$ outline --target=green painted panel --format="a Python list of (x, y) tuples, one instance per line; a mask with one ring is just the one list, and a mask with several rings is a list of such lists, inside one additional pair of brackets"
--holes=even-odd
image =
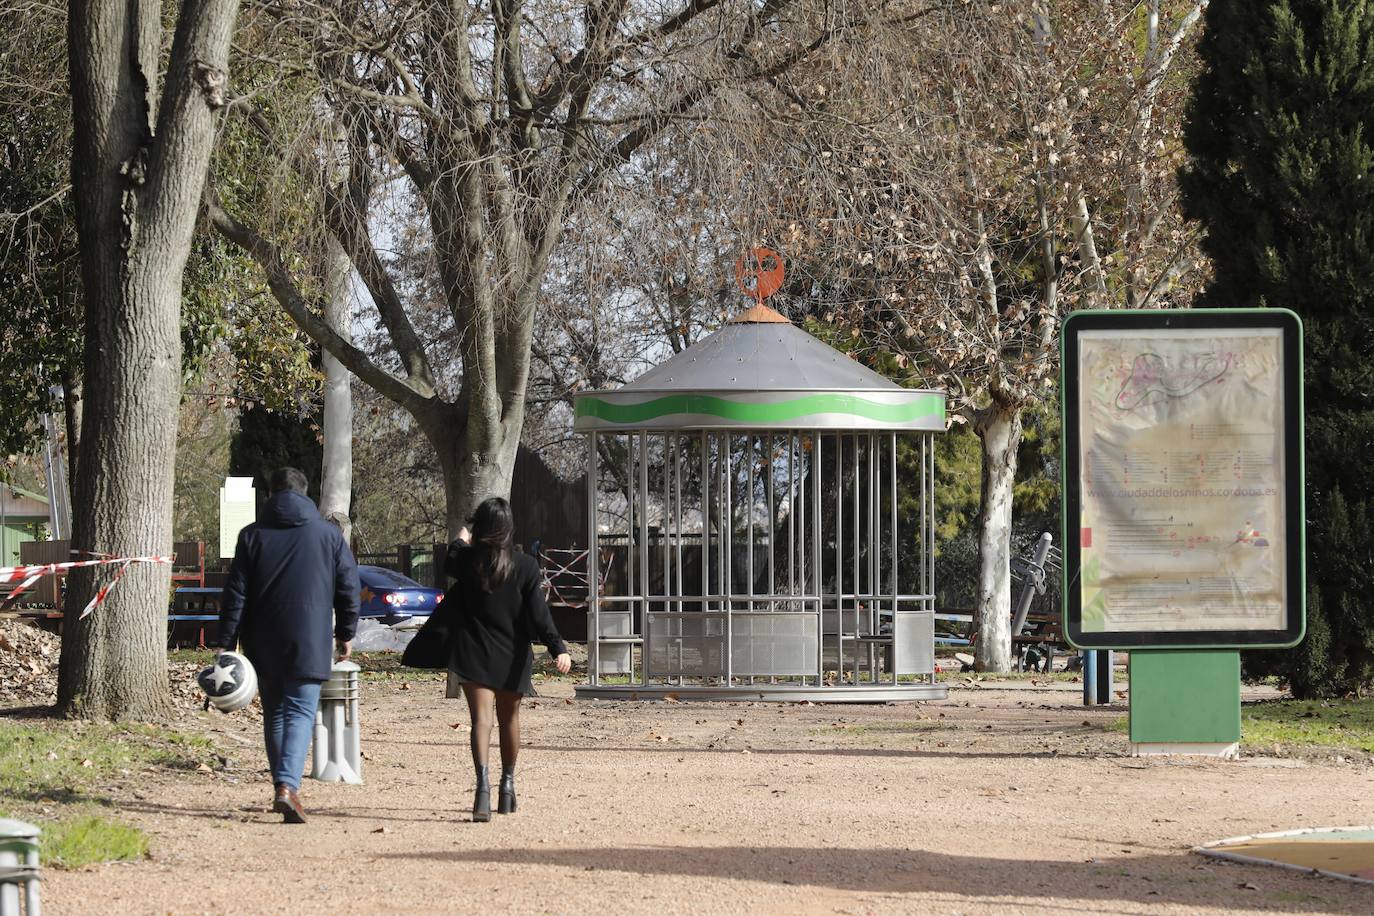
[(36, 539), (33, 529), (33, 524), (16, 522), (11, 518), (10, 523), (0, 528), (0, 566), (10, 566), (19, 564), (20, 545)]
[(1180, 650), (1132, 650), (1129, 657), (1130, 689), (1129, 729), (1131, 742), (1138, 743), (1232, 743), (1240, 739), (1240, 656), (1237, 650), (1184, 649)]
[(633, 404), (615, 404), (596, 397), (579, 397), (576, 402), (577, 417), (591, 416), (610, 423), (635, 424), (662, 417), (683, 414), (713, 416), (745, 423), (775, 423), (818, 414), (848, 414), (879, 422), (902, 423), (924, 418), (944, 419), (944, 398), (938, 395), (923, 395), (898, 404), (881, 403), (849, 395), (827, 394), (807, 396), (771, 403), (744, 402), (706, 395), (671, 395)]

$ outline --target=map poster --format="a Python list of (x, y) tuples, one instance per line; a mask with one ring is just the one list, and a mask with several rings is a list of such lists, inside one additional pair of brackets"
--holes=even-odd
[(1282, 643), (1293, 626), (1294, 594), (1301, 595), (1301, 560), (1301, 529), (1290, 516), (1292, 474), (1298, 474), (1298, 520), (1301, 515), (1301, 454), (1292, 454), (1294, 404), (1287, 328), (1271, 321), (1266, 327), (1214, 321), (1208, 325), (1078, 327), (1063, 371), (1074, 374), (1075, 411), (1068, 461), (1075, 471), (1071, 560), (1078, 576), (1072, 588), (1070, 634), (1096, 644), (1112, 633), (1123, 644), (1203, 645), (1229, 641)]

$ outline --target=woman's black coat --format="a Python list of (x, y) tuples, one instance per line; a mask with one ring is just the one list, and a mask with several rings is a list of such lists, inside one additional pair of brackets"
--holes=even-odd
[(478, 550), (454, 541), (449, 547), (446, 570), (456, 580), (446, 593), (442, 606), (452, 617), (452, 647), (448, 670), (459, 680), (522, 694), (531, 694), (532, 642), (541, 642), (554, 656), (568, 651), (556, 628), (544, 596), (543, 576), (536, 559), (526, 554), (514, 554), (514, 566), (504, 582), (489, 593), (483, 590), (477, 571)]

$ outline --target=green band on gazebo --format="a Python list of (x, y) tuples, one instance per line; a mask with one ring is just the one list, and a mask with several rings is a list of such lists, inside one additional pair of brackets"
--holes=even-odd
[(922, 394), (904, 402), (888, 403), (842, 394), (803, 395), (787, 400), (765, 403), (751, 402), (705, 395), (671, 395), (631, 404), (615, 403), (593, 396), (581, 397), (576, 404), (576, 417), (590, 417), (616, 424), (635, 424), (674, 415), (712, 416), (739, 422), (768, 424), (827, 414), (849, 415), (877, 422), (902, 424), (922, 419), (940, 423), (944, 422), (944, 398), (938, 395)]

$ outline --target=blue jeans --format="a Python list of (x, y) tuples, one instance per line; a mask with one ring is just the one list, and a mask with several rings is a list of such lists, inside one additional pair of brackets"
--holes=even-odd
[(312, 743), (315, 718), (321, 690), (322, 682), (297, 680), (281, 682), (262, 680), (260, 684), (260, 694), (264, 712), (264, 732), (267, 754), (274, 785), (285, 785), (294, 790), (299, 790), (307, 753)]

